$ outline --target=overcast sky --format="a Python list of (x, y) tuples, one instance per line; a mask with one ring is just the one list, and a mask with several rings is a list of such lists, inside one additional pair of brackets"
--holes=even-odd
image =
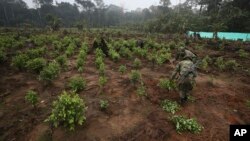
[[(147, 8), (151, 6), (152, 5), (158, 5), (160, 0), (104, 0), (105, 4), (107, 5), (112, 4), (116, 4), (114, 5), (120, 6), (126, 9), (127, 10), (134, 10), (138, 8)], [(29, 7), (33, 7), (33, 5), (32, 0), (24, 0), (28, 5)], [(171, 0), (172, 5), (176, 5), (180, 1), (182, 2), (186, 0)], [(53, 0), (59, 2), (65, 1), (66, 2), (74, 3), (75, 0)]]

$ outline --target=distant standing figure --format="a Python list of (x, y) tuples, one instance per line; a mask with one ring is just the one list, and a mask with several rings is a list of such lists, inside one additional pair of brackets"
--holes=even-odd
[(139, 40), (138, 39), (136, 43), (137, 47), (143, 48), (144, 46), (144, 41), (140, 39)]
[(98, 37), (100, 38), (96, 38), (94, 41), (92, 49), (100, 48), (106, 56), (109, 56), (108, 52), (108, 48), (106, 42), (103, 37)]
[(188, 57), (185, 57), (182, 61), (178, 63), (171, 77), (171, 80), (176, 80), (180, 97), (180, 101), (182, 105), (183, 104), (187, 101), (188, 97), (188, 96), (191, 92), (195, 83), (195, 78), (197, 75), (195, 64), (191, 61), (192, 59)]

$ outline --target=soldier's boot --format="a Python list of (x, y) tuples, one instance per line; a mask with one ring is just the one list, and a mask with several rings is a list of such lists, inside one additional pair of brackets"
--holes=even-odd
[(186, 94), (184, 93), (186, 92), (180, 91), (180, 104), (183, 105), (187, 102), (187, 98), (188, 99)]

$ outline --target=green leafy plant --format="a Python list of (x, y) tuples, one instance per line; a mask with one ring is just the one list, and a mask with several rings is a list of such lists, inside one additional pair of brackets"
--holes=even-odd
[(98, 70), (100, 75), (104, 75), (105, 73), (105, 64), (103, 63), (102, 62), (99, 66)]
[(72, 77), (69, 82), (69, 87), (75, 92), (79, 92), (80, 90), (84, 90), (85, 89), (87, 84), (86, 85), (86, 80), (81, 77)]
[(242, 58), (248, 58), (249, 54), (249, 53), (242, 49), (241, 48), (238, 52), (239, 56)]
[(100, 103), (100, 109), (102, 110), (106, 110), (108, 108), (109, 104), (108, 100), (100, 100), (99, 105)]
[(6, 54), (4, 50), (0, 48), (0, 62), (4, 61), (6, 58)]
[(72, 131), (73, 130), (74, 130), (76, 125), (82, 125), (86, 120), (85, 113), (87, 109), (84, 102), (77, 94), (73, 93), (70, 94), (64, 91), (58, 98), (58, 100), (54, 101), (51, 115), (44, 121), (49, 122), (55, 127), (59, 127), (57, 126), (62, 125)]
[(68, 56), (72, 56), (74, 53), (74, 49), (75, 51), (76, 45), (74, 43), (70, 43), (65, 52), (66, 55)]
[(29, 49), (27, 52), (28, 57), (31, 59), (42, 57), (46, 52), (46, 51), (45, 47), (42, 47), (34, 49)]
[(237, 60), (230, 60), (225, 63), (225, 67), (226, 69), (235, 71), (239, 65), (236, 61)]
[(200, 64), (199, 65), (200, 68), (204, 70), (207, 70), (209, 64), (211, 64), (212, 60), (207, 54), (202, 60)]
[(110, 49), (109, 52), (109, 54), (112, 60), (117, 61), (120, 59), (120, 54), (113, 49)]
[(166, 99), (162, 101), (161, 104), (162, 107), (164, 111), (171, 112), (169, 113), (175, 114), (176, 111), (180, 110), (180, 106), (176, 103), (178, 102), (167, 100), (169, 99)]
[(66, 55), (61, 55), (59, 56), (55, 59), (58, 64), (62, 67), (66, 67), (67, 65), (67, 59)]
[(161, 79), (159, 83), (160, 88), (170, 90), (168, 91), (175, 90), (177, 86), (176, 85), (174, 81), (167, 79)]
[(107, 77), (103, 76), (101, 76), (100, 75), (99, 80), (98, 82), (100, 87), (103, 87), (107, 82)]
[(144, 85), (142, 84), (137, 88), (136, 92), (138, 96), (147, 96), (146, 89)]
[(127, 69), (125, 65), (122, 65), (120, 66), (118, 71), (122, 74), (124, 74), (125, 73)]
[(136, 58), (133, 63), (133, 65), (137, 70), (140, 66), (141, 67), (142, 64), (140, 59)]
[(60, 72), (60, 67), (58, 63), (56, 62), (52, 62), (47, 65), (49, 66), (44, 67), (44, 69), (40, 72), (39, 79), (43, 81), (49, 82), (49, 83), (54, 79), (57, 77)]
[(96, 58), (95, 63), (97, 67), (98, 69), (100, 65), (104, 62), (102, 56), (101, 58), (100, 56)]
[(176, 125), (176, 129), (178, 133), (180, 133), (184, 131), (190, 131), (192, 133), (200, 133), (203, 129), (204, 127), (202, 126), (194, 119), (193, 118), (189, 119), (183, 116), (173, 116), (171, 119), (174, 123)]
[(29, 59), (30, 58), (26, 55), (28, 54), (20, 54), (12, 58), (12, 63), (11, 64), (12, 66), (17, 68), (20, 69), (24, 69), (26, 65), (26, 63)]
[(31, 103), (33, 107), (36, 107), (36, 105), (38, 101), (38, 97), (36, 92), (32, 90), (30, 90), (26, 93), (25, 100), (30, 103)]
[(45, 59), (43, 58), (37, 58), (30, 60), (26, 63), (26, 67), (27, 69), (38, 73), (45, 67), (47, 63)]
[(225, 69), (225, 65), (224, 60), (222, 57), (218, 57), (216, 60), (215, 64), (219, 69), (220, 70), (224, 70)]
[(130, 74), (130, 78), (131, 82), (135, 84), (137, 81), (138, 83), (141, 78), (141, 75), (139, 71), (135, 70), (132, 70)]

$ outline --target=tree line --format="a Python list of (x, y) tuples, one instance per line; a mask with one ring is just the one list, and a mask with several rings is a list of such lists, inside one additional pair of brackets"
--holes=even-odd
[(121, 7), (114, 5), (107, 5), (101, 0), (75, 0), (73, 4), (66, 2), (57, 3), (53, 4), (53, 0), (32, 0), (36, 8), (28, 8), (27, 4), (22, 0), (0, 0), (0, 27), (22, 27), (26, 26), (35, 27), (49, 27), (54, 30), (56, 30), (60, 27), (77, 27), (80, 29), (98, 27), (123, 27), (135, 30), (150, 32), (175, 33), (177, 32), (181, 33), (189, 30), (196, 31), (211, 31), (215, 32), (219, 31), (238, 32), (250, 32), (250, 0), (187, 0), (183, 3), (179, 4), (175, 6), (171, 5), (170, 0), (160, 0), (160, 5), (142, 9), (138, 9), (131, 11), (126, 11)]

